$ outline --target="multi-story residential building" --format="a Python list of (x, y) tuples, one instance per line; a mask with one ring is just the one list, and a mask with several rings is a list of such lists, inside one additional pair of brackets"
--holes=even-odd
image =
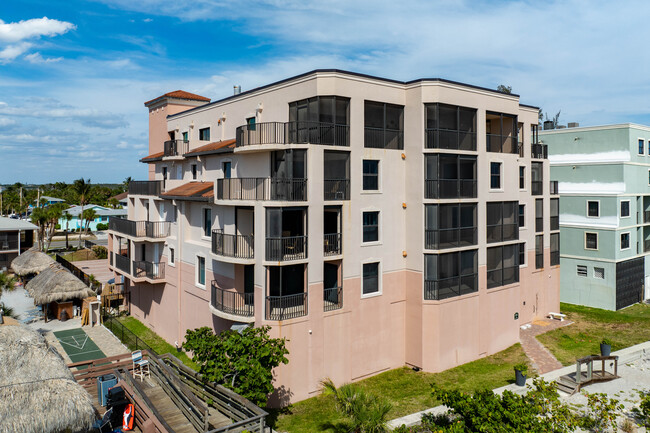
[(0, 271), (10, 267), (12, 261), (20, 254), (33, 246), (34, 240), (34, 231), (39, 229), (37, 226), (25, 220), (14, 219), (12, 218), (0, 217)]
[(518, 96), (435, 78), (402, 82), (335, 70), (317, 70), (209, 103), (199, 96), (177, 91), (147, 102), (150, 122), (150, 155), (141, 160), (149, 165), (150, 180), (130, 184), (128, 220), (110, 220), (111, 267), (126, 279), (133, 314), (170, 342), (182, 342), (187, 329), (207, 325), (219, 332), (239, 322), (271, 327), (272, 336), (287, 338), (290, 363), (277, 369), (275, 404), (301, 400), (320, 391), (319, 381), (328, 376), (339, 384), (405, 365), (436, 372), (500, 351), (519, 341), (519, 326), (559, 309), (559, 272), (551, 222), (551, 195), (545, 147), (537, 142), (538, 108), (520, 104)]
[[(559, 205), (561, 236), (561, 298), (563, 302), (613, 310), (620, 309), (650, 297), (650, 140), (650, 127), (630, 124), (578, 127), (543, 131), (540, 135), (548, 147), (552, 178), (559, 181), (560, 201)], [(556, 212), (557, 204), (552, 203), (552, 211)], [(550, 223), (557, 225), (557, 218)]]

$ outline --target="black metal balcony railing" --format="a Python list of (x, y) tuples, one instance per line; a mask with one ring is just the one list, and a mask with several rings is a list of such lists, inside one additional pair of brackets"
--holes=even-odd
[(178, 156), (182, 156), (189, 151), (189, 142), (182, 140), (170, 140), (164, 142), (164, 157)]
[(267, 122), (241, 126), (236, 129), (236, 147), (240, 147), (252, 145), (287, 144), (314, 144), (338, 146), (349, 146), (349, 125), (320, 122), (302, 121), (294, 121), (292, 122)]
[(324, 200), (350, 200), (350, 179), (324, 179)]
[(486, 139), (487, 151), (490, 152), (508, 153), (515, 154), (519, 154), (518, 138), (516, 135), (512, 136), (505, 136), (497, 134), (486, 134)]
[(114, 254), (114, 259), (115, 267), (125, 273), (130, 274), (131, 272), (131, 262), (129, 258), (129, 257), (122, 255), (118, 254)]
[(553, 195), (558, 195), (559, 193), (559, 182), (557, 181), (550, 181), (549, 190), (550, 188), (550, 194)]
[(543, 195), (543, 181), (539, 180), (532, 180), (531, 183), (531, 194), (534, 195)]
[(253, 235), (230, 234), (223, 233), (223, 230), (215, 229), (212, 232), (212, 253), (221, 256), (242, 259), (254, 259), (254, 239)]
[(434, 180), (426, 179), (425, 182), (425, 198), (431, 199), (464, 198), (477, 198), (477, 181), (469, 179)]
[(424, 300), (440, 300), (463, 295), (475, 292), (478, 290), (478, 278), (477, 274), (470, 274), (466, 275), (436, 280), (425, 280), (424, 285)]
[(324, 256), (331, 256), (338, 255), (342, 254), (342, 233), (335, 233), (331, 234), (324, 234)]
[(266, 238), (266, 261), (285, 261), (298, 260), (307, 258), (307, 236), (292, 236), (290, 237)]
[(129, 236), (136, 237), (159, 238), (165, 238), (169, 235), (170, 227), (170, 223), (166, 221), (159, 221), (155, 222), (149, 221), (136, 221), (119, 218), (110, 217), (109, 220), (109, 229), (123, 234)]
[(219, 200), (270, 200), (293, 201), (305, 201), (307, 198), (307, 179), (299, 178), (290, 179), (270, 178), (227, 178), (225, 179), (217, 179), (217, 193), (216, 198)]
[(379, 128), (365, 127), (364, 130), (364, 147), (369, 148), (398, 149), (403, 149), (404, 147), (403, 131), (397, 130)]
[(558, 230), (560, 229), (559, 224), (559, 216), (551, 216), (550, 219), (550, 230), (553, 231)]
[(0, 251), (18, 250), (18, 239), (16, 238), (14, 239), (0, 239)]
[(133, 278), (147, 278), (153, 280), (157, 280), (164, 279), (165, 275), (165, 262), (160, 262), (156, 263), (145, 261), (133, 261)]
[(280, 321), (308, 315), (307, 299), (308, 301), (307, 292), (283, 296), (266, 296), (266, 319), (269, 320)]
[(428, 149), (444, 149), (457, 150), (476, 151), (477, 147), (476, 134), (475, 132), (462, 131), (433, 128), (427, 128), (425, 131), (425, 147)]
[(157, 196), (161, 194), (162, 181), (157, 180), (155, 181), (132, 181), (129, 183), (128, 190), (129, 195), (146, 195)]
[(519, 265), (508, 267), (494, 270), (490, 271), (487, 271), (487, 289), (513, 284), (519, 282)]
[(212, 292), (211, 295), (211, 303), (212, 307), (219, 311), (229, 314), (244, 317), (254, 317), (254, 293), (245, 293), (225, 290), (217, 286), (216, 282), (214, 280), (211, 285)]
[(650, 252), (650, 239), (646, 239), (643, 244), (644, 246), (644, 253), (646, 252)]
[(552, 266), (559, 265), (560, 263), (560, 252), (558, 251), (551, 251), (550, 256), (550, 265)]
[(650, 223), (650, 211), (647, 211), (647, 210), (643, 212), (644, 218), (644, 224), (646, 224)]
[(325, 288), (324, 291), (324, 311), (331, 311), (342, 308), (342, 287), (338, 286), (339, 287)]
[(519, 239), (519, 226), (518, 221), (514, 223), (504, 223), (492, 225), (486, 225), (486, 235), (487, 243), (503, 242), (507, 241), (511, 241)]
[(459, 228), (432, 230), (425, 229), (425, 249), (431, 249), (435, 250), (458, 247), (477, 245), (477, 227), (465, 227), (463, 228)]
[(547, 159), (548, 157), (548, 146), (544, 144), (532, 144), (531, 147), (531, 157), (535, 159)]

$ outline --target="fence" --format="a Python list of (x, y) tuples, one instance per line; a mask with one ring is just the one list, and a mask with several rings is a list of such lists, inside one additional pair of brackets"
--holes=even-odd
[(108, 329), (126, 346), (132, 351), (139, 350), (146, 350), (156, 355), (158, 354), (146, 343), (121, 323), (113, 316), (106, 316), (106, 310), (103, 310), (103, 320), (104, 326)]
[(100, 282), (96, 281), (91, 281), (91, 277), (74, 265), (59, 254), (56, 254), (55, 257), (56, 262), (60, 264), (65, 268), (71, 272), (74, 276), (78, 278), (82, 281), (94, 291), (98, 291), (102, 286)]

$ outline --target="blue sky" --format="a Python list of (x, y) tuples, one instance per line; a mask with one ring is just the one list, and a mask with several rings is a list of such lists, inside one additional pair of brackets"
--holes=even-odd
[(69, 181), (82, 176), (97, 182), (121, 182), (125, 177), (146, 178), (146, 167), (137, 160), (147, 153), (147, 112), (142, 103), (170, 90), (182, 89), (216, 99), (230, 95), (236, 83), (244, 90), (317, 68), (338, 68), (403, 80), (427, 77), (440, 77), (495, 89), (499, 83), (510, 85), (524, 103), (540, 106), (551, 115), (561, 109), (560, 122), (577, 121), (583, 126), (619, 122), (650, 123), (650, 54), (645, 45), (650, 39), (650, 2), (556, 1), (396, 1), (222, 0), (22, 0), (0, 3), (0, 183)]

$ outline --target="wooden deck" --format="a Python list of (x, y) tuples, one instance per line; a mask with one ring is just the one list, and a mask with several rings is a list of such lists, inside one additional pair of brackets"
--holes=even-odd
[[(557, 389), (571, 395), (577, 392), (582, 388), (592, 383), (613, 380), (619, 378), (617, 371), (618, 356), (601, 356), (593, 355), (576, 360), (576, 372), (562, 376), (556, 381)], [(601, 361), (600, 369), (594, 370), (594, 362)], [(613, 367), (613, 372), (607, 371), (607, 362), (610, 362), (610, 366)]]

